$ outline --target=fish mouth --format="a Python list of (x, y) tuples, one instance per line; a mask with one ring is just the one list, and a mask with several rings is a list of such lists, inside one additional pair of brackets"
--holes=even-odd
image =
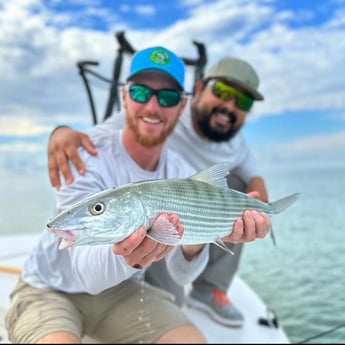
[(52, 233), (55, 235), (56, 235), (62, 239), (59, 245), (59, 248), (60, 250), (65, 249), (74, 245), (77, 239), (78, 235), (76, 230), (64, 230), (52, 229), (47, 226), (47, 229)]
[(50, 232), (66, 240), (70, 241), (74, 241), (76, 240), (78, 236), (77, 231), (73, 230), (61, 230), (49, 228), (49, 226), (47, 227)]

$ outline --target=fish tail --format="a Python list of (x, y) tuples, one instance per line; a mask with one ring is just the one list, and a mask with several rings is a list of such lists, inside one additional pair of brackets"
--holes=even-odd
[(270, 207), (271, 205), (272, 211), (275, 215), (276, 214), (281, 212), (287, 208), (293, 203), (296, 201), (299, 196), (299, 193), (294, 193), (296, 194), (293, 194), (278, 200), (274, 202), (269, 203)]

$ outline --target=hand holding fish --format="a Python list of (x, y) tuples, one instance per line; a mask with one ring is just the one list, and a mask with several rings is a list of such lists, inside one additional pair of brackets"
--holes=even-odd
[[(141, 267), (145, 267), (152, 262), (161, 260), (164, 256), (172, 250), (175, 246), (160, 243), (146, 236), (148, 231), (144, 226), (141, 226), (129, 236), (123, 240), (112, 245), (112, 250), (114, 254), (123, 256), (128, 265), (132, 266), (137, 265)], [(179, 217), (175, 214), (164, 214), (163, 216), (174, 226), (181, 237), (182, 237), (184, 229), (183, 226), (179, 222)]]
[(230, 242), (234, 243), (245, 242), (249, 242), (253, 241), (258, 238), (264, 238), (267, 234), (270, 228), (271, 224), (270, 219), (267, 214), (263, 212), (259, 212), (255, 210), (245, 210), (242, 215), (242, 218), (240, 218), (234, 222), (233, 231), (228, 235), (222, 238), (222, 242)]
[[(271, 226), (271, 221), (269, 217), (265, 212), (261, 212), (254, 210), (246, 210), (242, 212), (242, 217), (234, 221), (233, 231), (228, 235), (221, 239), (225, 242), (230, 242), (234, 243), (245, 242), (249, 242), (253, 241), (258, 238), (264, 238), (267, 234)], [(246, 195), (254, 198), (259, 199), (259, 192), (251, 192)]]
[[(126, 263), (131, 266), (138, 265), (141, 267), (145, 267), (152, 262), (161, 260), (174, 246), (162, 244), (146, 236), (148, 230), (143, 226), (141, 226), (129, 236), (125, 239), (112, 245), (112, 250), (114, 254), (124, 256)], [(270, 219), (264, 212), (260, 212), (253, 210), (246, 210), (239, 219), (234, 222), (233, 229), (229, 229), (229, 234), (221, 239), (225, 242), (249, 242), (259, 238), (265, 237), (269, 230), (270, 226)], [(197, 245), (182, 245), (184, 254), (187, 260), (190, 260), (202, 250), (204, 244)], [(183, 234), (183, 225), (179, 223), (179, 217), (175, 214), (166, 214), (162, 215), (176, 228), (181, 237)], [(255, 192), (248, 194), (254, 197), (256, 196)]]

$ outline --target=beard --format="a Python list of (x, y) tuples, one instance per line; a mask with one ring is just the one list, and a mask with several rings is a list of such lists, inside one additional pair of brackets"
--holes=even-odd
[(129, 129), (133, 132), (137, 142), (141, 145), (147, 148), (148, 148), (163, 144), (167, 140), (168, 136), (172, 133), (175, 127), (178, 120), (178, 116), (174, 122), (173, 122), (161, 132), (159, 136), (154, 136), (156, 137), (141, 134), (135, 121), (132, 117), (127, 116), (126, 118), (126, 122)]
[[(236, 133), (240, 130), (241, 126), (236, 126), (234, 125), (236, 121), (236, 116), (233, 112), (229, 112), (226, 108), (220, 107), (215, 107), (210, 111), (202, 109), (198, 109), (195, 105), (192, 110), (194, 114), (194, 119), (200, 131), (204, 136), (210, 140), (215, 142), (219, 142), (228, 141), (235, 136)], [(220, 113), (228, 117), (230, 122), (232, 126), (226, 131), (211, 127), (210, 123), (212, 116), (216, 116)]]

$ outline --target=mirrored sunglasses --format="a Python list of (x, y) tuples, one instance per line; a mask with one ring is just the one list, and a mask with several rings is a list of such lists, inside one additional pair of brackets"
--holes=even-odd
[(239, 91), (235, 88), (219, 80), (212, 80), (208, 83), (211, 88), (214, 95), (223, 101), (228, 101), (235, 97), (235, 103), (237, 108), (244, 111), (249, 111), (252, 106), (254, 99), (250, 96), (244, 93)]
[(159, 89), (155, 90), (147, 86), (139, 84), (128, 84), (126, 87), (127, 91), (129, 94), (131, 99), (137, 102), (142, 103), (147, 103), (153, 95), (156, 95), (159, 105), (163, 107), (172, 107), (177, 105), (180, 101), (182, 96), (182, 92), (177, 90), (169, 89)]

